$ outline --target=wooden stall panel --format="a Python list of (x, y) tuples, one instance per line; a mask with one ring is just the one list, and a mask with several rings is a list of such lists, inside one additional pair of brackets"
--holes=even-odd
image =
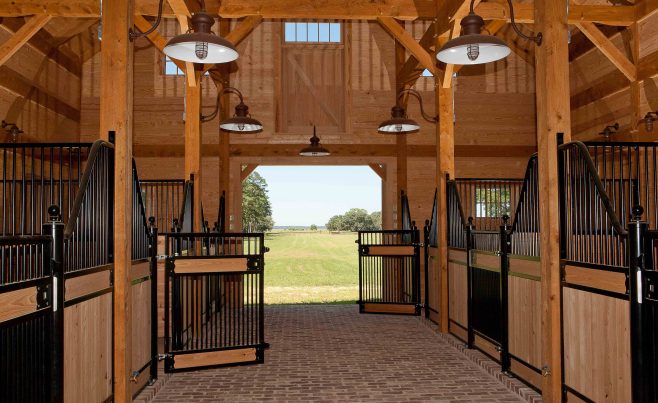
[(181, 369), (219, 365), (223, 365), (239, 363), (244, 363), (256, 361), (257, 357), (255, 348), (247, 348), (245, 349), (239, 349), (208, 352), (204, 353), (184, 354), (176, 355), (175, 360), (175, 369)]
[(0, 322), (6, 321), (15, 318), (34, 312), (37, 308), (37, 287), (30, 287), (24, 289), (7, 292), (0, 294)]
[(472, 265), (482, 269), (498, 272), (500, 272), (500, 257), (494, 253), (488, 252), (483, 252), (475, 250), (471, 250), (472, 261)]
[(571, 284), (624, 294), (626, 293), (626, 274), (622, 273), (607, 271), (575, 266), (565, 266), (565, 281)]
[(97, 297), (65, 308), (64, 351), (64, 401), (68, 403), (91, 402), (104, 402), (112, 395), (112, 293), (107, 293)]
[[(131, 299), (132, 307), (132, 367), (133, 371), (138, 371), (144, 367), (150, 360), (151, 346), (151, 320), (150, 316), (151, 302), (151, 292), (150, 294), (151, 279), (133, 284), (131, 289), (132, 293)], [(148, 368), (144, 371), (148, 373)]]
[(468, 298), (467, 275), (467, 267), (459, 263), (449, 261), (448, 267), (449, 289), (449, 319), (466, 328), (468, 327), (468, 315), (467, 306)]
[(565, 384), (596, 402), (631, 402), (630, 345), (629, 301), (571, 288), (563, 288), (563, 324)]
[(541, 351), (541, 282), (514, 276), (510, 276), (508, 280), (508, 288), (509, 302), (508, 306), (509, 320), (509, 350), (512, 355), (538, 368), (542, 368)]
[(430, 311), (430, 320), (438, 324), (439, 320), (440, 300), (439, 274), (438, 253), (438, 249), (434, 248), (429, 248), (429, 257), (428, 261), (429, 271), (429, 292), (428, 301), (433, 310)]

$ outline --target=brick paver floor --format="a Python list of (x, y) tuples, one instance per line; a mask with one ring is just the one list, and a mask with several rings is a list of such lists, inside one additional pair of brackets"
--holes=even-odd
[(521, 399), (427, 326), (418, 317), (359, 314), (356, 305), (301, 305), (266, 307), (266, 340), (272, 347), (265, 352), (265, 364), (205, 370), (173, 374), (155, 396), (155, 402), (241, 401), (348, 401), (399, 402), (403, 401), (488, 402), (517, 402)]

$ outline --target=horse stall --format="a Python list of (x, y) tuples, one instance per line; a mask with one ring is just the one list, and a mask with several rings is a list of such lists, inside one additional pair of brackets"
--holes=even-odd
[[(4, 145), (2, 153), (3, 192), (2, 277), (0, 284), (0, 329), (3, 348), (9, 348), (0, 370), (5, 396), (12, 401), (43, 401), (53, 399), (71, 402), (112, 400), (113, 391), (113, 260), (112, 255), (114, 147), (110, 142), (98, 141), (92, 144), (22, 144)], [(136, 169), (133, 165), (132, 246), (132, 305), (134, 314), (132, 324), (133, 350), (131, 367), (135, 394), (158, 374), (154, 369), (157, 362), (151, 345), (153, 336), (151, 298), (153, 293), (151, 233), (144, 212)]]
[[(569, 401), (631, 401), (633, 393), (646, 393), (646, 388), (633, 387), (639, 380), (630, 373), (642, 373), (641, 380), (655, 375), (656, 352), (651, 341), (654, 336), (645, 326), (656, 319), (652, 297), (642, 297), (642, 288), (655, 283), (656, 198), (656, 149), (653, 143), (584, 143), (574, 142), (559, 147), (561, 230), (561, 313), (564, 398)], [(473, 187), (460, 184), (460, 180), (449, 181), (447, 187), (448, 276), (450, 332), (473, 348), (478, 349), (500, 363), (503, 371), (514, 375), (535, 389), (540, 390), (543, 367), (541, 328), (541, 267), (539, 244), (538, 162), (536, 155), (530, 158), (523, 182), (498, 180), (482, 181)], [(497, 195), (490, 198), (476, 199), (485, 194)], [(479, 220), (472, 217), (473, 212), (483, 217)]]

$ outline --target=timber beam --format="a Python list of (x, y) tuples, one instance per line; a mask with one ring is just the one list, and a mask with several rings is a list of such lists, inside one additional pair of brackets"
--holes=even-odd
[[(536, 146), (522, 145), (455, 145), (455, 157), (474, 158), (486, 158), (491, 156), (527, 158), (537, 151)], [(299, 157), (299, 150), (306, 147), (308, 143), (300, 144), (231, 144), (229, 149), (230, 157)], [(330, 149), (331, 155), (325, 159), (331, 159), (335, 157), (396, 157), (398, 150), (396, 144), (324, 144), (326, 148)], [(133, 154), (137, 157), (184, 157), (184, 144), (160, 145), (156, 144), (142, 145), (135, 144)], [(436, 154), (436, 147), (432, 145), (407, 145), (407, 154), (412, 158), (434, 158)], [(202, 144), (202, 156), (215, 157), (219, 154), (219, 144)]]
[(81, 113), (79, 109), (61, 100), (54, 94), (46, 88), (23, 76), (19, 73), (5, 66), (0, 66), (0, 86), (28, 101), (34, 102), (72, 121), (79, 122), (81, 118)]
[[(54, 38), (45, 30), (39, 30), (27, 43), (31, 46), (48, 57), (49, 59), (77, 77), (81, 77), (81, 59), (67, 48), (60, 48), (61, 43), (56, 42)], [(18, 18), (4, 18), (1, 22), (3, 25), (14, 33), (26, 24)]]
[(387, 176), (386, 169), (386, 165), (382, 164), (378, 164), (372, 163), (367, 165), (384, 181), (386, 181)]
[(255, 170), (258, 166), (258, 164), (247, 164), (242, 167), (240, 176), (242, 181), (246, 180), (252, 172), (256, 171)]
[(44, 14), (31, 17), (12, 37), (0, 45), (0, 67), (8, 60), (25, 44), (42, 28), (49, 22), (52, 17)]
[[(145, 36), (160, 52), (162, 52), (167, 42), (156, 30)], [(141, 15), (136, 15), (134, 18), (134, 24), (142, 33), (147, 31), (152, 27), (152, 23), (148, 21)], [(176, 65), (179, 68), (184, 72), (186, 67), (184, 62), (176, 59), (171, 59)]]
[(591, 22), (581, 22), (576, 25), (580, 30), (630, 81), (635, 81), (637, 78), (637, 69), (633, 62), (626, 57), (621, 50), (616, 47), (612, 41)]
[(378, 20), (380, 24), (386, 31), (390, 33), (392, 37), (412, 54), (424, 68), (429, 70), (434, 76), (438, 76), (438, 69), (436, 66), (436, 59), (421, 46), (410, 33), (395, 20), (391, 17), (379, 17)]
[[(216, 11), (223, 18), (239, 18), (255, 15), (270, 19), (304, 19), (313, 18), (359, 20), (375, 20), (381, 17), (392, 17), (400, 20), (435, 19), (436, 14), (435, 0), (385, 0), (374, 2), (370, 0), (340, 0), (329, 2), (319, 2), (315, 0), (298, 0), (288, 5), (280, 0), (252, 0), (247, 2), (243, 0), (206, 0), (206, 10)], [(99, 17), (99, 2), (95, 0), (64, 1), (58, 0), (23, 0), (19, 2), (2, 0), (0, 4), (0, 16), (14, 17), (38, 14), (67, 17)], [(610, 25), (629, 26), (637, 20), (636, 6), (589, 5), (570, 4), (568, 23), (573, 24), (584, 21)], [(507, 4), (491, 2), (483, 2), (476, 8), (476, 12), (486, 20), (500, 20), (509, 21), (509, 10)], [(514, 2), (515, 19), (520, 23), (534, 23), (533, 4)], [(157, 16), (158, 3), (150, 0), (135, 0), (135, 14)], [(177, 14), (168, 4), (163, 11), (163, 18), (176, 18)], [(653, 2), (642, 6), (642, 13), (652, 9)], [(181, 0), (173, 0), (179, 3), (188, 4)], [(190, 6), (196, 2), (190, 2)]]
[[(614, 70), (592, 83), (593, 85), (575, 94), (570, 97), (570, 104), (572, 109), (576, 109), (624, 90), (630, 85), (629, 81), (619, 70)], [(637, 66), (637, 81), (643, 81), (655, 77), (658, 73), (658, 51), (641, 58)]]

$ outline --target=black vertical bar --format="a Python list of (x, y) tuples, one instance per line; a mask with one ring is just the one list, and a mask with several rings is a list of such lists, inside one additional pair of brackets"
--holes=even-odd
[(50, 234), (52, 237), (52, 248), (49, 254), (44, 254), (47, 263), (46, 267), (50, 267), (52, 276), (52, 289), (50, 293), (52, 309), (51, 361), (51, 402), (63, 402), (64, 394), (63, 387), (64, 381), (64, 280), (63, 259), (64, 237), (64, 225), (60, 219), (60, 211), (58, 206), (51, 206), (48, 210), (51, 223), (43, 224), (43, 234)]
[(429, 294), (429, 238), (430, 224), (429, 220), (426, 219), (423, 233), (424, 259), (424, 300), (425, 318), (429, 319), (430, 315)]
[(150, 225), (149, 230), (150, 273), (151, 313), (151, 357), (150, 374), (151, 382), (158, 378), (158, 311), (157, 307), (158, 303), (157, 296), (157, 291), (158, 287), (157, 280), (157, 261), (158, 229), (155, 225), (155, 218), (151, 216), (149, 220)]
[(468, 223), (466, 226), (466, 247), (467, 269), (467, 322), (468, 326), (467, 329), (468, 333), (467, 340), (468, 349), (473, 348), (474, 344), (473, 314), (473, 306), (472, 277), (472, 262), (471, 251), (474, 247), (473, 236), (474, 225), (473, 227), (473, 217), (468, 217)]
[(508, 304), (509, 306), (508, 289), (509, 259), (510, 247), (510, 227), (508, 223), (509, 216), (505, 215), (503, 218), (503, 225), (500, 226), (500, 276), (501, 280), (500, 284), (501, 304), (501, 370), (505, 373), (509, 371), (511, 364), (511, 360), (509, 350), (509, 319)]
[(645, 303), (642, 287), (644, 282), (643, 273), (645, 266), (645, 251), (646, 233), (648, 229), (648, 224), (642, 220), (643, 208), (636, 205), (633, 209), (633, 216), (628, 226), (628, 238), (627, 247), (628, 261), (630, 262), (629, 273), (630, 303), (631, 377), (632, 403), (646, 403), (653, 402), (652, 388), (654, 383), (648, 370), (651, 358), (647, 352), (651, 351), (652, 342), (650, 332), (650, 324), (644, 320), (650, 308)]

